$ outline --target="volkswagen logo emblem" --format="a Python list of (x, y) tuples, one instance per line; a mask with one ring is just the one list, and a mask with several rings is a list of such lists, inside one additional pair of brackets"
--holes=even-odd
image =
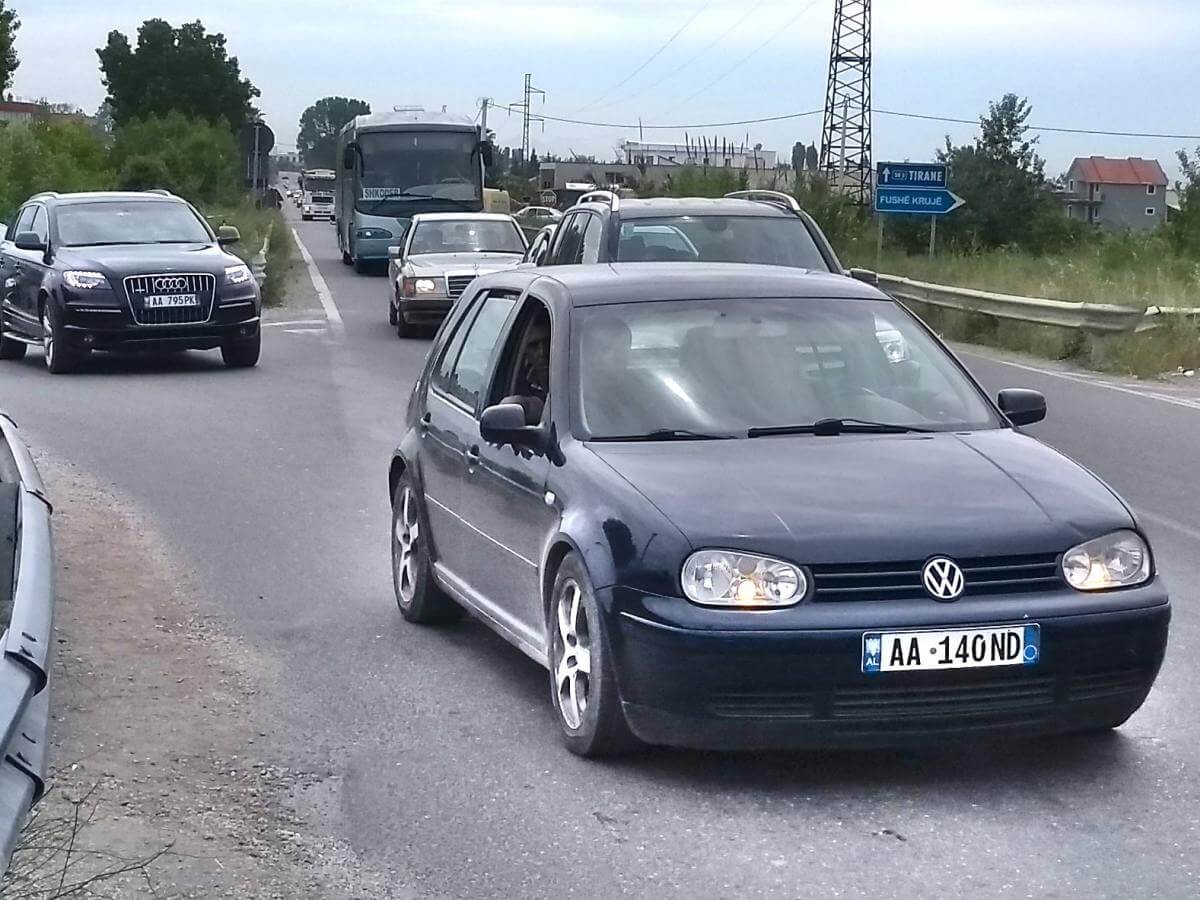
[(187, 279), (182, 276), (165, 276), (155, 278), (154, 283), (154, 290), (161, 293), (181, 293), (186, 291), (187, 287)]
[(925, 589), (936, 600), (944, 602), (954, 601), (962, 595), (965, 587), (964, 575), (960, 567), (952, 560), (945, 557), (936, 557), (929, 560), (925, 565), (922, 572), (922, 578)]

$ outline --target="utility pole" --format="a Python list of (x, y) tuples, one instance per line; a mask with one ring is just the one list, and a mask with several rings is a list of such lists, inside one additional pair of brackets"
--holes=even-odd
[(493, 98), (487, 97), (480, 98), (481, 110), (481, 129), (485, 140), (487, 136), (488, 126), (488, 110)]
[(820, 165), (829, 183), (863, 206), (869, 204), (872, 196), (871, 95), (871, 0), (836, 0), (820, 156)]
[(532, 122), (545, 122), (542, 117), (531, 114), (531, 99), (533, 95), (540, 95), (544, 104), (546, 92), (532, 85), (532, 74), (526, 73), (524, 77), (524, 89), (522, 102), (511, 104), (510, 109), (520, 109), (522, 113), (522, 151), (521, 160), (523, 165), (528, 163), (530, 144), (530, 126)]

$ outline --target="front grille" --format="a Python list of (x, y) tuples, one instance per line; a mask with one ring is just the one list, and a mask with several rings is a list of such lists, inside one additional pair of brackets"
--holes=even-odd
[(464, 276), (448, 276), (447, 280), (448, 284), (448, 293), (451, 298), (456, 298), (462, 295), (463, 293), (476, 276), (472, 275), (466, 275)]
[[(167, 273), (150, 275), (129, 276), (123, 279), (134, 322), (139, 325), (175, 325), (204, 323), (210, 319), (215, 291), (215, 276), (204, 273)], [(198, 306), (158, 308), (145, 308), (144, 301), (146, 296), (169, 296), (195, 293), (200, 301)]]
[(802, 719), (811, 718), (815, 715), (816, 707), (814, 696), (810, 693), (758, 692), (752, 693), (733, 692), (713, 695), (710, 699), (709, 710), (712, 715), (722, 718), (767, 719)]
[(1108, 671), (1073, 675), (1068, 685), (1068, 699), (1076, 702), (1100, 700), (1145, 692), (1153, 675), (1153, 670), (1142, 668), (1124, 668)]
[[(814, 602), (876, 601), (928, 598), (921, 579), (924, 561), (910, 562), (811, 566), (814, 583)], [(1030, 555), (963, 559), (955, 560), (964, 571), (964, 597), (1015, 593), (1024, 593), (1054, 590), (1062, 586), (1058, 554)]]
[(850, 687), (837, 689), (832, 697), (831, 717), (835, 719), (906, 719), (912, 717), (947, 717), (972, 716), (1033, 710), (1053, 704), (1055, 699), (1055, 681), (1054, 676), (985, 679), (968, 683), (931, 685), (900, 684), (876, 687)]

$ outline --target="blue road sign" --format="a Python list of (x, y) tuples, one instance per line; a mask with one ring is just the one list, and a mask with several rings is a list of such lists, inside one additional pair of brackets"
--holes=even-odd
[(877, 165), (877, 187), (897, 187), (918, 188), (934, 190), (948, 188), (947, 173), (947, 165), (939, 163), (882, 162)]
[(894, 188), (880, 186), (875, 191), (875, 211), (883, 213), (925, 215), (936, 216), (944, 215), (963, 205), (965, 201), (950, 191), (943, 189), (935, 190), (906, 187)]

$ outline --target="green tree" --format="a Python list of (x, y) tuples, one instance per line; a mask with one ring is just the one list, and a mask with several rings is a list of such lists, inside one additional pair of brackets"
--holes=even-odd
[(1167, 236), (1176, 252), (1194, 258), (1200, 258), (1200, 146), (1191, 155), (1185, 150), (1179, 150), (1177, 154), (1183, 178), (1176, 186), (1179, 197), (1179, 211), (1172, 213), (1167, 229)]
[(1037, 137), (1030, 137), (1027, 122), (1032, 110), (1028, 101), (1010, 93), (990, 103), (987, 114), (980, 118), (980, 134), (971, 145), (954, 146), (947, 137), (945, 148), (937, 153), (938, 160), (948, 164), (951, 188), (966, 200), (966, 206), (939, 222), (939, 232), (946, 240), (960, 249), (990, 249), (1010, 244), (1035, 253), (1056, 250), (1079, 233), (1064, 215), (1045, 182), (1043, 160), (1036, 152)]
[(46, 119), (27, 124), (12, 124), (0, 130), (0, 220), (9, 221), (12, 214), (28, 197), (37, 192), (52, 190), (65, 192), (110, 189), (115, 183), (105, 148), (83, 121), (70, 119), (54, 120)]
[(795, 142), (791, 152), (791, 165), (794, 172), (799, 173), (803, 171), (806, 155), (806, 145), (802, 142)]
[(239, 152), (235, 138), (223, 124), (213, 124), (201, 119), (190, 119), (177, 111), (164, 116), (132, 121), (117, 129), (111, 153), (111, 161), (120, 187), (132, 190), (165, 188), (195, 203), (211, 203), (235, 198), (239, 192)]
[(337, 96), (331, 96), (320, 99), (306, 109), (301, 117), (298, 144), (306, 168), (334, 168), (338, 132), (356, 116), (371, 114), (370, 105), (362, 100)]
[(15, 37), (20, 25), (20, 21), (15, 11), (7, 8), (6, 0), (0, 0), (0, 90), (7, 90), (11, 85), (14, 73), (20, 64), (15, 47)]
[(200, 21), (185, 24), (176, 29), (162, 19), (149, 19), (139, 28), (136, 48), (131, 47), (129, 39), (119, 31), (110, 32), (106, 46), (97, 50), (113, 120), (118, 127), (135, 119), (165, 116), (173, 112), (215, 123), (224, 122), (230, 129), (236, 129), (257, 114), (252, 102), (260, 93), (249, 80), (242, 77), (237, 58), (228, 56), (225, 36), (219, 33), (209, 34)]

